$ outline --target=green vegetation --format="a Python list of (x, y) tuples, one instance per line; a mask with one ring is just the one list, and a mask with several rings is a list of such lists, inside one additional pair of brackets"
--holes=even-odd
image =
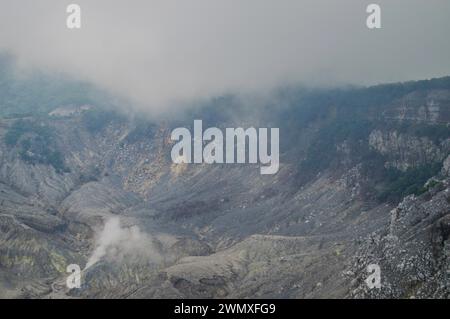
[(441, 181), (431, 180), (426, 186), (422, 187), (422, 189), (416, 194), (418, 195), (422, 194), (434, 188), (438, 188), (441, 190), (444, 185)]
[(21, 119), (15, 121), (4, 136), (4, 141), (7, 146), (12, 147), (17, 147), (21, 159), (30, 164), (41, 164), (53, 166), (57, 172), (67, 172), (68, 170), (65, 165), (64, 156), (56, 149), (56, 145), (51, 128), (42, 121), (37, 120), (25, 120)]
[(100, 176), (101, 176), (101, 170), (99, 167), (93, 166), (95, 167), (90, 167), (87, 171), (80, 173), (80, 174), (79, 178), (81, 183), (83, 184), (94, 181), (98, 181)]
[(114, 121), (123, 121), (124, 117), (116, 112), (110, 110), (96, 109), (92, 109), (87, 111), (82, 114), (82, 120), (83, 124), (89, 132), (93, 133), (97, 133), (101, 131), (109, 124)]
[(138, 119), (136, 120), (135, 121), (135, 126), (133, 130), (128, 134), (124, 140), (127, 144), (132, 144), (144, 138), (153, 136), (155, 133), (155, 129), (156, 131), (155, 125), (144, 119)]
[(420, 123), (416, 123), (410, 124), (405, 123), (394, 128), (401, 133), (405, 133), (413, 135), (420, 137), (426, 137), (432, 141), (436, 144), (438, 144), (444, 140), (450, 137), (450, 126), (445, 124), (436, 124), (432, 125)]
[(432, 177), (438, 173), (443, 166), (439, 163), (431, 164), (409, 169), (405, 172), (394, 169), (386, 169), (384, 172), (384, 183), (382, 189), (377, 193), (377, 198), (382, 201), (386, 201), (395, 202), (400, 200), (404, 197), (411, 194), (419, 195), (425, 192), (434, 185), (432, 184), (425, 188), (424, 185), (428, 179)]
[(21, 120), (16, 120), (6, 133), (4, 138), (5, 142), (8, 146), (15, 146), (23, 135), (27, 133), (33, 133), (39, 136), (48, 142), (50, 141), (51, 137), (51, 131), (49, 127), (42, 122), (27, 120), (19, 119)]
[(105, 92), (100, 91), (88, 83), (72, 80), (62, 75), (51, 75), (36, 71), (28, 73), (25, 75), (18, 75), (15, 65), (15, 60), (9, 56), (0, 53), (0, 118), (17, 118), (34, 115), (46, 114), (58, 107), (65, 105), (78, 105), (89, 104), (99, 106), (104, 106), (108, 104), (110, 99)]
[(315, 136), (306, 153), (307, 157), (301, 164), (301, 171), (309, 178), (313, 177), (319, 172), (328, 168), (339, 159), (339, 154), (337, 146), (345, 142), (350, 152), (349, 156), (355, 163), (363, 160), (371, 154), (367, 141), (368, 137), (373, 126), (371, 123), (365, 120), (355, 121), (337, 119), (326, 125)]

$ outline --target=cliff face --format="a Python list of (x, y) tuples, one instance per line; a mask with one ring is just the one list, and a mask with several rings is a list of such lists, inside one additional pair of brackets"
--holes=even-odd
[(395, 130), (389, 131), (374, 130), (370, 133), (369, 140), (369, 146), (387, 158), (386, 167), (392, 167), (405, 172), (408, 169), (435, 162), (442, 162), (446, 156), (450, 151), (450, 144), (447, 139), (437, 144), (428, 138), (426, 137), (418, 137), (413, 135), (403, 134)]
[(446, 124), (448, 122), (449, 112), (449, 90), (435, 89), (424, 91), (415, 91), (407, 94), (391, 102), (388, 107), (383, 113), (383, 117), (388, 120), (403, 121), (412, 121), (416, 123), (424, 123), (435, 124), (442, 123)]
[[(395, 297), (448, 297), (448, 287), (443, 284), (447, 267), (450, 202), (449, 196), (450, 146), (450, 87), (447, 79), (435, 81), (345, 91), (289, 92), (277, 98), (275, 103), (252, 112), (225, 99), (176, 122), (132, 119), (93, 107), (61, 107), (48, 116), (34, 116), (0, 120), (0, 297)], [(177, 126), (191, 127), (193, 118), (205, 118), (205, 125), (224, 127), (280, 127), (281, 157), (280, 171), (275, 175), (260, 175), (257, 165), (174, 165), (170, 158), (170, 131)], [(69, 290), (64, 286), (68, 264), (79, 264), (83, 271), (82, 288)], [(365, 285), (366, 265), (378, 263), (382, 272), (382, 289), (372, 290)]]

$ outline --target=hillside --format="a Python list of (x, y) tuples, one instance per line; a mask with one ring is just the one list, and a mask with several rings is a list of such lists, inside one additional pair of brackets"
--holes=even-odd
[[(450, 240), (450, 78), (359, 88), (323, 89), (287, 88), (276, 92), (272, 98), (257, 107), (234, 96), (218, 98), (195, 108), (176, 120), (162, 120), (140, 116), (131, 118), (107, 108), (75, 87), (40, 89), (44, 82), (13, 89), (3, 72), (0, 85), (0, 165), (0, 297), (116, 297), (139, 298), (177, 297), (184, 298), (202, 297), (333, 298), (425, 297), (447, 298), (449, 293), (446, 281)], [(191, 127), (194, 119), (203, 119), (205, 126), (230, 127), (279, 127), (281, 147), (280, 170), (276, 175), (261, 175), (254, 165), (174, 165), (170, 158), (170, 131), (177, 126)], [(74, 263), (84, 268), (82, 289), (65, 289), (66, 266)], [(365, 266), (377, 262), (382, 270), (382, 290), (369, 290), (365, 284)], [(61, 96), (81, 96), (82, 100), (67, 98)]]

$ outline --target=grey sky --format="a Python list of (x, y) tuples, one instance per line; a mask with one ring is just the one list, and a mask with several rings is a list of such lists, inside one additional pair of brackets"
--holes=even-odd
[[(229, 92), (265, 91), (277, 85), (300, 83), (309, 85), (346, 84), (369, 84), (436, 77), (450, 74), (450, 0), (386, 0), (382, 1), (346, 0), (132, 0), (0, 0), (0, 50), (7, 50), (15, 54), (23, 65), (64, 72), (88, 80), (131, 98), (150, 110), (165, 108), (174, 103)], [(366, 5), (377, 2), (382, 7), (382, 30), (370, 30), (365, 27)], [(82, 7), (82, 30), (70, 30), (66, 28), (66, 5), (76, 3)]]

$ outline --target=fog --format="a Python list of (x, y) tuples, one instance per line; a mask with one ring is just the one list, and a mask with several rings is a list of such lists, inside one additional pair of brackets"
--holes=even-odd
[[(23, 68), (36, 68), (51, 72), (63, 72), (80, 79), (90, 81), (117, 94), (132, 99), (139, 107), (152, 111), (159, 111), (204, 98), (229, 93), (264, 92), (278, 86), (302, 84), (312, 86), (351, 84), (366, 85), (387, 82), (432, 78), (450, 74), (450, 42), (447, 37), (450, 26), (450, 0), (414, 0), (378, 1), (348, 0), (342, 1), (326, 0), (135, 0), (131, 1), (109, 0), (0, 0), (0, 50), (9, 52), (15, 56)], [(379, 3), (382, 10), (382, 29), (370, 30), (366, 27), (366, 6), (373, 2)], [(66, 6), (74, 2), (81, 6), (81, 29), (67, 29), (66, 24)]]

